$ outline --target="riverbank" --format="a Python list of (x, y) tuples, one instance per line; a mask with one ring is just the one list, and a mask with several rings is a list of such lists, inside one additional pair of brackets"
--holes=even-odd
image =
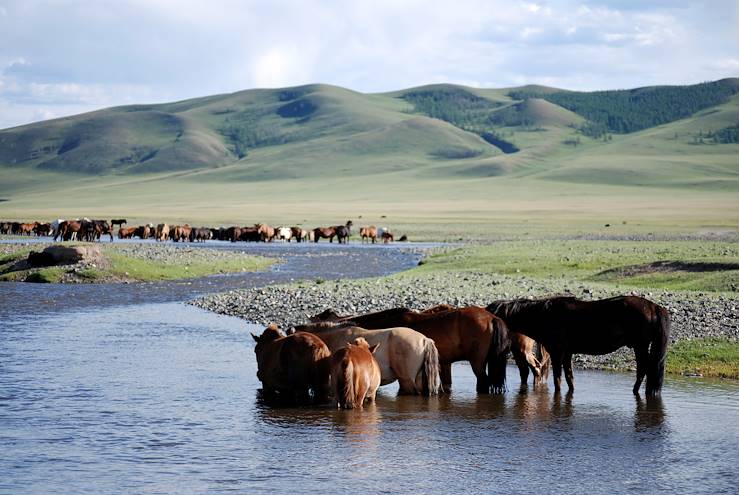
[(23, 262), (31, 251), (39, 252), (53, 243), (0, 244), (0, 281), (17, 281), (51, 283), (123, 283), (172, 280), (202, 277), (210, 275), (258, 271), (266, 269), (278, 260), (254, 255), (236, 250), (219, 250), (183, 245), (148, 243), (111, 244), (104, 243), (86, 244), (80, 243), (64, 244), (70, 246), (92, 246), (99, 248), (100, 256), (68, 264), (34, 268), (27, 267)]
[[(733, 267), (737, 257), (737, 246), (733, 243), (679, 242), (649, 243), (645, 242), (583, 241), (536, 241), (531, 243), (501, 243), (489, 246), (470, 246), (459, 249), (442, 249), (427, 257), (418, 268), (391, 276), (359, 280), (324, 281), (320, 279), (270, 287), (235, 291), (207, 296), (192, 302), (196, 306), (221, 314), (235, 316), (263, 325), (275, 323), (285, 328), (306, 321), (307, 317), (332, 307), (341, 314), (356, 314), (403, 306), (419, 309), (443, 303), (461, 306), (486, 305), (495, 300), (523, 297), (537, 298), (559, 294), (573, 295), (588, 300), (627, 294), (640, 295), (663, 305), (670, 311), (672, 322), (672, 337), (675, 359), (668, 361), (668, 371), (682, 374), (739, 378), (739, 293), (731, 290), (709, 290), (713, 288), (730, 289), (738, 283), (736, 270), (699, 271), (677, 270), (671, 274), (661, 271), (650, 277), (611, 276), (618, 267), (650, 265), (661, 260), (677, 260), (684, 264), (693, 263), (717, 267)], [(635, 366), (632, 350), (623, 349), (605, 356), (576, 356), (575, 363), (578, 367), (631, 371)], [(720, 344), (720, 352), (714, 352), (716, 343)]]

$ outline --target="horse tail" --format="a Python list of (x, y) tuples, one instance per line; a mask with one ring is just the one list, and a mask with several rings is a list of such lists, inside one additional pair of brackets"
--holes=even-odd
[(339, 404), (342, 408), (350, 409), (354, 408), (355, 395), (354, 390), (353, 369), (353, 365), (351, 361), (347, 359), (341, 362), (342, 371), (338, 381), (338, 386), (336, 391)]
[(657, 336), (652, 341), (650, 347), (647, 373), (646, 392), (647, 396), (654, 396), (660, 394), (663, 383), (665, 368), (667, 350), (669, 343), (671, 325), (669, 313), (665, 308), (657, 305), (656, 312)]
[(421, 370), (422, 374), (422, 393), (427, 396), (436, 395), (440, 393), (441, 389), (440, 368), (438, 350), (433, 340), (427, 337), (425, 345), (423, 365)]
[(492, 315), (489, 325), (489, 329), (491, 332), (491, 342), (487, 357), (488, 374), (493, 393), (503, 393), (506, 389), (506, 374), (507, 358), (510, 347), (510, 342), (509, 331), (504, 321), (496, 316)]

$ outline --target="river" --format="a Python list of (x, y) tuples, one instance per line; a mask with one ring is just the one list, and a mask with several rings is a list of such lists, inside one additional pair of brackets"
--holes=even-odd
[(261, 331), (239, 319), (216, 315), (182, 303), (206, 292), (306, 278), (380, 275), (416, 265), (418, 252), (386, 247), (300, 247), (292, 246), (242, 248), (288, 259), (268, 272), (174, 283), (114, 285), (0, 284), (0, 493), (269, 493), (331, 491), (438, 493), (551, 493), (675, 492), (736, 493), (739, 458), (739, 386), (736, 382), (668, 376), (661, 400), (636, 399), (631, 393), (632, 374), (576, 371), (577, 390), (574, 396), (554, 397), (550, 389), (519, 391), (517, 371), (509, 369), (509, 392), (502, 396), (479, 396), (474, 393), (474, 377), (466, 364), (454, 365), (454, 393), (437, 398), (396, 397), (396, 385), (381, 387), (377, 402), (361, 411), (338, 411), (331, 408), (275, 408), (261, 402), (250, 331)]

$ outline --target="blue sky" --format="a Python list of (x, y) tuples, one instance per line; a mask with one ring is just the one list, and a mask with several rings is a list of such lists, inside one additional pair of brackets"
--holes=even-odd
[(279, 87), (315, 82), (329, 83), (365, 92), (389, 91), (438, 81), (485, 87), (506, 87), (532, 83), (584, 90), (624, 88), (658, 84), (687, 84), (739, 75), (739, 0), (684, 1), (680, 0), (569, 1), (427, 0), (325, 1), (129, 0), (70, 1), (0, 0), (0, 128), (122, 104), (168, 101), (259, 87)]

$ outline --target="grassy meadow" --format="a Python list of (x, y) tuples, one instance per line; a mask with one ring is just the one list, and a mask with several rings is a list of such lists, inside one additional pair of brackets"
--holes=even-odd
[(274, 263), (273, 259), (233, 252), (204, 253), (203, 250), (168, 247), (163, 256), (164, 246), (107, 245), (102, 243), (97, 245), (101, 250), (102, 258), (92, 263), (84, 263), (80, 266), (54, 266), (39, 268), (13, 269), (16, 263), (26, 258), (33, 247), (20, 247), (0, 256), (0, 281), (21, 281), (41, 283), (76, 282), (89, 283), (124, 282), (146, 282), (194, 278), (218, 274), (265, 270)]

